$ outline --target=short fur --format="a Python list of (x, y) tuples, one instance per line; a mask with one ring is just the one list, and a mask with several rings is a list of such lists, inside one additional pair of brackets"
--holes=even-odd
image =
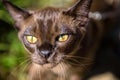
[[(88, 26), (89, 20), (88, 15), (92, 1), (93, 0), (78, 0), (78, 2), (72, 7), (66, 10), (66, 9), (47, 8), (35, 11), (30, 12), (17, 7), (8, 1), (7, 0), (3, 0), (3, 3), (8, 11), (15, 21), (15, 27), (18, 31), (19, 38), (23, 44), (30, 54), (31, 56), (32, 64), (29, 72), (28, 79), (29, 80), (81, 80), (84, 76), (86, 72), (90, 69), (94, 59), (94, 54), (96, 50), (98, 45), (98, 41), (100, 40), (100, 35), (101, 31), (96, 31), (98, 32), (94, 34), (94, 30), (92, 26)], [(37, 36), (38, 40), (36, 44), (31, 44), (26, 41), (25, 36), (26, 35), (32, 35)], [(58, 42), (56, 39), (62, 34), (67, 34), (69, 35), (69, 39), (65, 42)], [(47, 50), (52, 51), (50, 55), (46, 57), (45, 56), (41, 54), (41, 50)], [(97, 27), (96, 30), (98, 29)]]

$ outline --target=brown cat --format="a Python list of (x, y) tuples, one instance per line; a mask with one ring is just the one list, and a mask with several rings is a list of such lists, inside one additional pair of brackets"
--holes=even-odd
[(30, 54), (32, 63), (28, 76), (28, 80), (81, 80), (89, 69), (92, 67), (91, 65), (93, 62), (96, 49), (98, 44), (96, 43), (99, 41), (100, 37), (100, 32), (96, 27), (96, 32), (92, 30), (94, 30), (92, 26), (88, 27), (89, 20), (88, 15), (91, 6), (92, 0), (78, 0), (78, 2), (72, 7), (68, 9), (64, 9), (48, 8), (43, 9), (34, 11), (30, 11), (24, 10), (18, 7), (6, 0), (3, 0), (3, 3), (6, 8), (9, 12), (12, 17), (15, 21), (15, 27), (18, 31), (19, 38), (23, 44)]

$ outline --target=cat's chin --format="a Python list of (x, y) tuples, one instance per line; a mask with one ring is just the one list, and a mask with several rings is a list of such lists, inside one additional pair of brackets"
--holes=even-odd
[(43, 64), (43, 67), (46, 68), (50, 69), (54, 68), (57, 64), (49, 63)]
[(44, 64), (34, 63), (34, 65), (37, 65), (47, 69), (51, 69), (55, 67), (57, 64), (53, 63), (46, 63)]

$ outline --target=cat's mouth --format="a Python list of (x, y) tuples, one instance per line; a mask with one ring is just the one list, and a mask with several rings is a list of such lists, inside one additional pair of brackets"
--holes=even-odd
[(42, 65), (44, 68), (49, 68), (49, 69), (53, 68), (58, 64), (50, 63), (46, 63)]
[(43, 67), (49, 68), (53, 68), (63, 61), (65, 57), (65, 56), (59, 53), (60, 54), (56, 53), (48, 57), (47, 58), (40, 55), (39, 56), (37, 52), (35, 55), (35, 53), (31, 55), (31, 59), (33, 63), (37, 64)]
[(53, 56), (51, 56), (47, 58), (37, 55), (34, 54), (31, 56), (32, 62), (46, 68), (53, 68), (63, 61), (65, 57), (64, 55), (59, 54), (55, 53), (57, 54)]
[(61, 60), (57, 61), (49, 61), (45, 59), (39, 59), (41, 58), (37, 59), (32, 59), (32, 62), (45, 68), (53, 68), (61, 62)]
[(32, 62), (34, 63), (41, 66), (45, 68), (51, 69), (55, 67), (57, 64), (58, 63), (54, 63), (52, 62), (53, 63), (49, 62), (43, 63), (42, 64), (39, 62)]

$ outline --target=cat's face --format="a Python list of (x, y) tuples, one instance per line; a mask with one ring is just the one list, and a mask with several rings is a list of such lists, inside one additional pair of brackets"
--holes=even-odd
[(63, 60), (68, 54), (72, 54), (76, 52), (76, 47), (78, 47), (80, 43), (80, 41), (83, 35), (81, 31), (80, 30), (79, 26), (73, 18), (69, 16), (69, 17), (58, 10), (54, 9), (46, 9), (39, 11), (33, 14), (27, 19), (24, 20), (22, 24), (21, 22), (20, 25), (22, 28), (20, 28), (19, 35), (19, 37), (25, 46), (27, 50), (31, 53), (31, 58), (33, 62), (40, 64), (50, 64), (48, 63), (56, 64)]
[[(87, 16), (88, 14), (89, 8), (85, 9), (84, 5), (89, 6), (91, 6), (87, 4), (84, 2), (89, 2), (90, 4), (89, 0), (88, 1), (83, 0), (83, 1), (79, 2), (73, 7), (67, 11), (66, 11), (62, 9), (47, 8), (42, 10), (37, 11), (33, 11), (32, 13), (25, 11), (23, 11), (7, 1), (4, 1), (4, 3), (15, 21), (16, 21), (16, 27), (18, 30), (19, 37), (25, 47), (29, 52), (30, 53), (32, 62), (41, 65), (45, 66), (52, 67), (57, 64), (58, 64), (66, 59), (68, 55), (72, 55), (77, 54), (76, 52), (80, 49), (80, 45), (83, 38), (85, 34), (85, 25), (87, 24), (88, 20)], [(78, 12), (77, 11), (81, 11), (78, 15)], [(81, 2), (84, 3), (80, 5)], [(83, 9), (82, 7), (83, 6)]]

